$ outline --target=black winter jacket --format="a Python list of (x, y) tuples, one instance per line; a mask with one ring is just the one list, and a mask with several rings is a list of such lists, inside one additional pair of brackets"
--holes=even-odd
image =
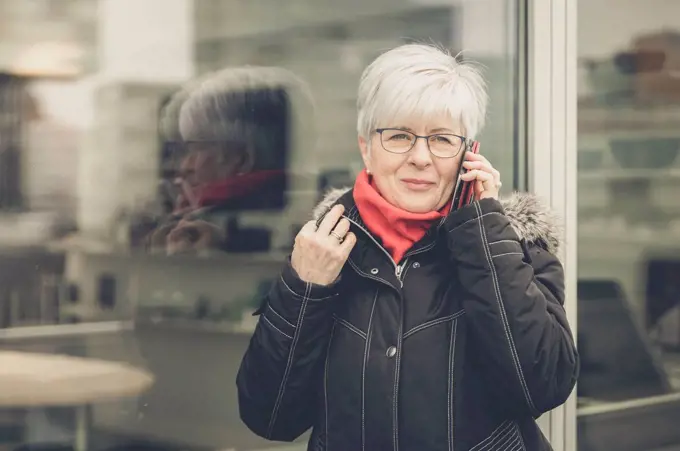
[(331, 286), (318, 286), (301, 281), (288, 263), (264, 301), (259, 321), (237, 376), (240, 416), (253, 433), (271, 440), (292, 441), (312, 427), (309, 451), (476, 451), (515, 450), (540, 451), (552, 449), (533, 419), (564, 402), (573, 390), (578, 372), (578, 357), (564, 310), (564, 280), (562, 267), (556, 256), (560, 236), (550, 214), (533, 196), (518, 193), (504, 203), (489, 198), (455, 211), (418, 241), (398, 266), (364, 226), (350, 192), (331, 192), (314, 213), (322, 217), (335, 202), (342, 203), (358, 240), (338, 281)]

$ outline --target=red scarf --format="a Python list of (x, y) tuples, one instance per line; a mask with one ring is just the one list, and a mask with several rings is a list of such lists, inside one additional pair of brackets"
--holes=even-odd
[(381, 239), (383, 246), (391, 255), (394, 261), (399, 263), (407, 251), (417, 242), (422, 239), (435, 221), (445, 217), (446, 205), (442, 210), (425, 213), (414, 213), (406, 211), (392, 205), (380, 195), (373, 181), (364, 170), (358, 176), (354, 185), (353, 196), (361, 217), (369, 231)]
[(250, 196), (278, 182), (284, 180), (286, 172), (278, 170), (265, 170), (245, 174), (241, 174), (213, 182), (194, 188), (190, 194), (195, 198), (195, 205), (191, 204), (188, 198), (188, 193), (182, 193), (176, 201), (175, 209), (175, 213), (178, 214), (198, 208), (223, 204), (228, 201)]
[(236, 175), (222, 180), (205, 185), (201, 190), (198, 202), (201, 207), (212, 205), (218, 205), (226, 201), (246, 197), (255, 194), (259, 191), (275, 182), (282, 180), (285, 175), (285, 171), (275, 170), (263, 170), (250, 173)]

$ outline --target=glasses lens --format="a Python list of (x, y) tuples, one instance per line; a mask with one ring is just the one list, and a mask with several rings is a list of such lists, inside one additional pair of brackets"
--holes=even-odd
[(448, 158), (456, 156), (463, 146), (463, 139), (459, 136), (447, 134), (432, 135), (428, 140), (430, 151), (436, 156), (444, 158)]
[(382, 131), (381, 137), (381, 141), (384, 149), (390, 152), (397, 153), (406, 153), (412, 148), (415, 140), (415, 135), (409, 132), (401, 130), (392, 130), (388, 129)]

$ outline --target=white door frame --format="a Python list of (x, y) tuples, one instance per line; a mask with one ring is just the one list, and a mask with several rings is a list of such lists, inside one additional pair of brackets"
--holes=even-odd
[[(576, 26), (577, 2), (573, 0), (528, 0), (527, 22), (528, 40), (527, 50), (528, 102), (528, 189), (547, 201), (563, 220), (564, 230), (564, 245), (560, 256), (565, 267), (566, 281), (566, 311), (575, 336), (576, 335), (577, 301), (576, 291), (577, 273), (577, 202), (576, 175), (577, 127), (576, 118), (577, 96), (576, 84), (577, 32)], [(576, 451), (576, 392), (566, 404), (539, 419), (542, 428), (556, 451)]]

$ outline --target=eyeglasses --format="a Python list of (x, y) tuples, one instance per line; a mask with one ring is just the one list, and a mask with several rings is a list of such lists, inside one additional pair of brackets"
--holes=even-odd
[(431, 135), (421, 136), (405, 130), (389, 128), (380, 128), (375, 131), (380, 134), (382, 148), (389, 152), (397, 154), (403, 154), (409, 152), (415, 145), (417, 140), (421, 138), (426, 140), (429, 151), (435, 156), (441, 158), (452, 158), (458, 155), (460, 151), (466, 143), (466, 137), (453, 134), (444, 134), (440, 133)]

